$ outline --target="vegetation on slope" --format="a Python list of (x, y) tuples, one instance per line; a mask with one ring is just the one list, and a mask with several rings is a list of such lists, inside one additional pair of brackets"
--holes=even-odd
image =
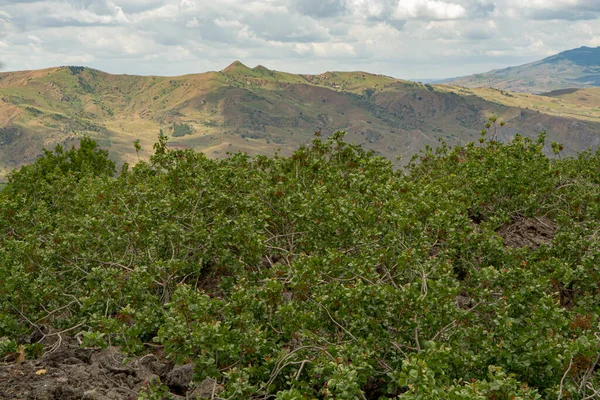
[(346, 141), (362, 145), (393, 160), (400, 156), (407, 160), (427, 145), (436, 145), (440, 137), (452, 145), (476, 140), (480, 127), (490, 115), (498, 115), (525, 136), (534, 137), (541, 130), (546, 129), (550, 139), (564, 143), (566, 155), (600, 144), (599, 98), (591, 95), (585, 103), (576, 97), (534, 99), (483, 91), (472, 91), (420, 84), (362, 72), (329, 72), (317, 75), (295, 75), (270, 70), (264, 67), (249, 68), (237, 62), (219, 72), (171, 77), (113, 75), (82, 67), (64, 67), (45, 70), (0, 73), (0, 181), (4, 181), (9, 170), (31, 163), (43, 153), (41, 149), (59, 144), (68, 148), (87, 135), (98, 142), (118, 164), (149, 158), (151, 151), (132, 152), (131, 141), (140, 140), (141, 149), (151, 149), (157, 132), (161, 130), (173, 138), (172, 147), (199, 149), (210, 157), (225, 157), (227, 152), (245, 151), (250, 154), (272, 154), (279, 149), (281, 154), (289, 155), (300, 146), (310, 143), (312, 132), (320, 131), (328, 137), (338, 130), (347, 131)]
[[(600, 153), (585, 152), (574, 158), (549, 158), (542, 152), (544, 134), (535, 141), (518, 136), (507, 145), (495, 141), (495, 121), (490, 121), (490, 132), (477, 144), (426, 151), (403, 172), (395, 171), (389, 161), (342, 141), (343, 132), (325, 140), (318, 138), (289, 157), (236, 155), (217, 161), (190, 150), (171, 150), (161, 136), (151, 159), (113, 174), (113, 166), (92, 141), (84, 141), (81, 149), (49, 151), (33, 164), (11, 173), (7, 187), (0, 194), (0, 350), (7, 358), (24, 348), (32, 358), (41, 352), (40, 343), (56, 334), (80, 336), (84, 346), (118, 345), (131, 354), (142, 354), (159, 345), (174, 362), (194, 364), (194, 380), (217, 379), (213, 398), (230, 399), (274, 398), (279, 399), (523, 399), (590, 398), (600, 387), (600, 379), (595, 372), (600, 355), (599, 303), (600, 293)], [(140, 398), (166, 398), (169, 388), (156, 380)]]

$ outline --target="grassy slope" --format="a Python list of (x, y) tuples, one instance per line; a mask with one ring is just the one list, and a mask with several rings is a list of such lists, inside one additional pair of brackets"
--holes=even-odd
[(599, 121), (600, 115), (600, 88), (574, 89), (559, 90), (541, 94), (537, 94), (508, 92), (503, 90), (488, 87), (476, 88), (468, 88), (453, 86), (446, 89), (450, 92), (456, 93), (460, 95), (470, 95), (480, 97), (488, 101), (525, 109), (529, 108), (533, 110), (556, 116), (566, 117), (595, 122)]
[[(139, 138), (143, 149), (141, 158), (148, 156), (160, 129), (172, 135), (176, 126), (187, 125), (192, 134), (174, 138), (169, 142), (176, 147), (192, 147), (216, 158), (240, 150), (253, 154), (270, 154), (278, 149), (284, 154), (311, 140), (314, 131), (321, 130), (326, 136), (337, 130), (348, 131), (348, 140), (361, 144), (391, 158), (403, 155), (405, 159), (427, 145), (435, 145), (440, 137), (451, 144), (475, 140), (486, 117), (492, 113), (509, 121), (511, 130), (533, 135), (543, 128), (550, 128), (550, 139), (562, 141), (571, 152), (598, 144), (598, 96), (590, 94), (585, 103), (576, 96), (560, 98), (535, 97), (536, 107), (532, 106), (532, 98), (519, 95), (504, 95), (488, 90), (466, 90), (441, 86), (429, 86), (361, 72), (329, 72), (318, 75), (297, 75), (273, 71), (261, 66), (251, 69), (236, 61), (223, 71), (174, 77), (111, 75), (96, 70), (67, 67), (0, 74), (0, 177), (10, 169), (30, 162), (40, 154), (42, 148), (61, 144), (72, 145), (85, 133), (96, 139), (120, 161), (134, 162), (138, 159), (131, 143)], [(569, 128), (574, 121), (563, 116), (579, 119), (576, 129)], [(553, 109), (554, 104), (566, 106), (560, 113)]]

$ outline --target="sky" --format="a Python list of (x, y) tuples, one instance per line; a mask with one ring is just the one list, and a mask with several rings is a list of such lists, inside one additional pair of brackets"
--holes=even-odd
[(600, 0), (231, 0), (0, 0), (0, 68), (5, 71), (36, 69), (66, 65), (83, 65), (109, 72), (144, 75), (178, 75), (223, 69), (236, 59), (249, 66), (263, 65), (268, 68), (295, 73), (319, 73), (327, 71), (363, 71), (407, 79), (437, 79), (461, 76), (534, 61), (561, 51), (582, 46), (600, 47)]

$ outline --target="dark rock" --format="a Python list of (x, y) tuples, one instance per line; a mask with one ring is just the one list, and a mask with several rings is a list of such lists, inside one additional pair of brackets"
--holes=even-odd
[(180, 366), (175, 366), (167, 375), (165, 380), (165, 384), (169, 387), (172, 392), (176, 394), (184, 394), (189, 389), (193, 376), (194, 369), (193, 364), (187, 364)]

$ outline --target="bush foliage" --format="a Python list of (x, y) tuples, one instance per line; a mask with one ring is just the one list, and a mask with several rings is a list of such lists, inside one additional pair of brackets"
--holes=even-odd
[(194, 131), (193, 127), (187, 124), (183, 123), (179, 124), (174, 124), (173, 127), (173, 137), (181, 137), (186, 135), (190, 135), (194, 133)]
[[(543, 154), (544, 135), (536, 141), (518, 136), (506, 145), (494, 141), (426, 151), (404, 171), (395, 171), (390, 162), (343, 141), (343, 132), (323, 141), (318, 138), (289, 157), (236, 155), (217, 161), (190, 150), (170, 150), (162, 136), (150, 161), (124, 167), (115, 175), (114, 164), (89, 139), (78, 149), (50, 151), (33, 164), (11, 174), (0, 201), (0, 352), (13, 351), (28, 334), (56, 332), (81, 335), (85, 346), (118, 345), (132, 354), (147, 351), (146, 343), (159, 344), (176, 363), (194, 362), (196, 380), (212, 377), (219, 382), (219, 398), (324, 399), (584, 399), (600, 388), (595, 371), (600, 355), (600, 152), (586, 152), (575, 158), (555, 159)], [(523, 220), (555, 225), (555, 234), (539, 246), (510, 246), (500, 232)]]

